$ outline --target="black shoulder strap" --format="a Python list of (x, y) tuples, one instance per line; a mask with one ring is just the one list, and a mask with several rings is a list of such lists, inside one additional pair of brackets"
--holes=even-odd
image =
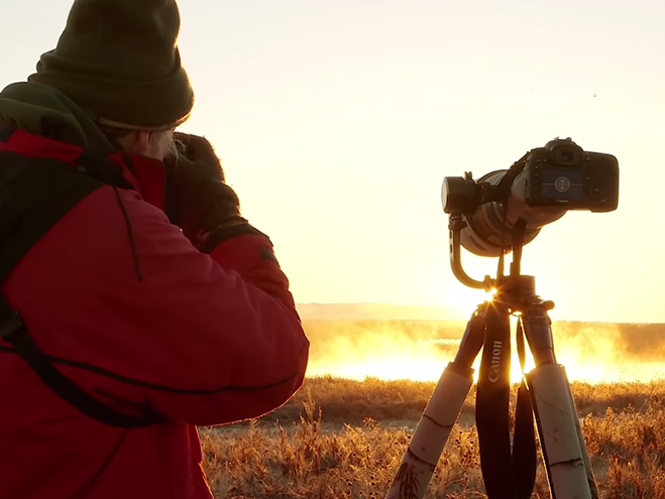
[[(63, 216), (85, 197), (104, 184), (100, 181), (78, 172), (71, 166), (59, 160), (38, 160), (7, 152), (0, 152), (0, 266), (0, 282), (4, 281), (15, 266), (34, 244)], [(0, 293), (0, 337), (12, 345), (15, 353), (22, 357), (49, 387), (61, 397), (86, 415), (109, 425), (120, 427), (141, 427), (154, 423), (157, 419), (130, 416), (115, 411), (85, 392), (56, 369), (47, 355), (42, 352), (29, 335), (18, 311), (12, 308)]]
[(94, 419), (112, 426), (121, 427), (142, 427), (152, 424), (156, 420), (123, 414), (108, 407), (84, 391), (68, 378), (60, 373), (53, 365), (49, 357), (42, 352), (29, 335), (18, 312), (10, 307), (4, 298), (0, 294), (0, 316), (3, 320), (0, 324), (0, 336), (13, 346), (15, 352), (22, 357), (50, 389), (84, 414)]

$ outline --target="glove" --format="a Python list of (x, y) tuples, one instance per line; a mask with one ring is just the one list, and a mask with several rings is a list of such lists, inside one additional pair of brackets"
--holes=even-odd
[(224, 172), (211, 144), (203, 137), (178, 132), (173, 135), (180, 153), (175, 157), (168, 158), (164, 161), (166, 173), (166, 188), (165, 211), (171, 222), (180, 227), (185, 235), (199, 250), (210, 233), (231, 230), (231, 233), (239, 232), (252, 232), (246, 228), (240, 228), (249, 225), (245, 219), (240, 216), (239, 200), (233, 189), (224, 182)]
[(225, 176), (219, 159), (209, 141), (203, 137), (179, 132), (174, 132), (173, 137), (177, 148), (181, 156), (187, 160), (196, 164), (198, 169), (207, 176), (225, 182)]

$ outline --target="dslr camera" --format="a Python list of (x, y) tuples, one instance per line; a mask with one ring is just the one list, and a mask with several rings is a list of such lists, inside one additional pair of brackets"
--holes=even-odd
[(442, 200), (445, 213), (463, 216), (465, 227), (461, 232), (461, 245), (476, 255), (493, 257), (501, 255), (509, 245), (515, 224), (519, 219), (524, 225), (524, 245), (534, 239), (543, 226), (561, 218), (568, 210), (585, 210), (593, 212), (609, 212), (618, 209), (619, 169), (617, 158), (610, 154), (585, 151), (569, 138), (564, 139), (556, 138), (542, 147), (530, 150), (507, 170), (498, 170), (488, 173), (474, 181), (470, 172), (463, 177), (445, 177), (442, 188)]

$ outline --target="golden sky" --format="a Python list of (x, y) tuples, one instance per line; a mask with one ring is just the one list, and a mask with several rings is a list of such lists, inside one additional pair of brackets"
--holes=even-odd
[[(205, 135), (216, 145), (229, 181), (240, 195), (245, 216), (271, 237), (298, 302), (375, 302), (457, 306), (463, 318), (484, 298), (482, 291), (468, 290), (455, 280), (448, 266), (447, 218), (439, 201), (442, 179), (471, 170), (476, 178), (495, 169), (506, 168), (525, 153), (557, 136), (570, 137), (586, 150), (610, 153), (618, 158), (621, 172), (620, 209), (610, 214), (571, 213), (549, 226), (525, 249), (523, 271), (538, 276), (538, 292), (557, 303), (555, 319), (636, 322), (665, 322), (662, 218), (665, 117), (665, 32), (662, 28), (665, 4), (654, 1), (479, 1), (373, 0), (194, 1), (182, 1), (181, 51), (198, 97), (194, 115), (182, 130)], [(4, 48), (0, 85), (22, 80), (32, 71), (39, 54), (54, 47), (71, 5), (71, 0), (24, 0), (0, 5), (0, 41)], [(478, 278), (495, 271), (496, 261), (464, 255), (468, 272)]]

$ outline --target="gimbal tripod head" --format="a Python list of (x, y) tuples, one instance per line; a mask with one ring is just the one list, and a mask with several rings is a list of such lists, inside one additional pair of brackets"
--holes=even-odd
[(520, 304), (526, 305), (538, 299), (535, 290), (535, 277), (521, 274), (521, 266), (522, 248), (524, 244), (524, 228), (525, 224), (521, 219), (513, 226), (512, 242), (510, 248), (513, 253), (513, 261), (511, 262), (509, 275), (504, 275), (504, 253), (500, 254), (496, 279), (486, 275), (482, 281), (477, 280), (468, 275), (463, 268), (461, 260), (461, 232), (467, 225), (461, 214), (451, 213), (449, 222), (450, 256), (451, 267), (456, 278), (463, 284), (469, 287), (487, 291), (496, 290), (498, 296), (512, 303), (514, 307), (518, 309)]

